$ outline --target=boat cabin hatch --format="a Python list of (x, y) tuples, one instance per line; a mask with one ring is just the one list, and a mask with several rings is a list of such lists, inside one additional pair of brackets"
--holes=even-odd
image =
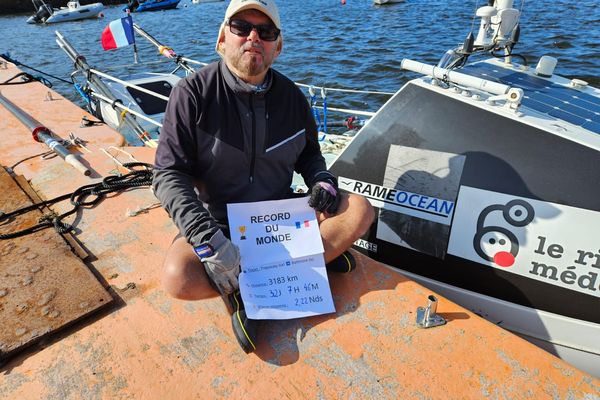
[[(126, 89), (130, 95), (141, 109), (144, 114), (151, 115), (165, 112), (167, 101), (166, 101), (155, 96), (141, 91), (132, 87), (127, 87)], [(168, 97), (173, 87), (170, 82), (163, 80), (155, 81), (141, 83), (136, 84), (143, 88), (159, 94)]]

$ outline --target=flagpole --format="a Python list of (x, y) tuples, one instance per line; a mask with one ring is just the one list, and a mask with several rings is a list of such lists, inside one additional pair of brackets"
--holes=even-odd
[[(134, 57), (134, 64), (138, 64), (139, 59), (138, 55), (137, 46), (134, 39), (133, 43)], [(130, 17), (131, 13), (131, 9), (127, 8), (125, 10), (127, 16)], [(134, 31), (132, 25), (132, 35)], [(133, 23), (131, 19), (132, 24), (133, 26)]]
[(135, 43), (133, 43), (134, 55), (134, 64), (137, 64), (138, 62), (138, 54), (137, 47)]

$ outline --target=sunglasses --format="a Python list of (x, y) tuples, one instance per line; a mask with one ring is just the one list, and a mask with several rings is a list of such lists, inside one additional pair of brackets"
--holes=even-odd
[(234, 19), (227, 22), (227, 26), (229, 24), (230, 32), (236, 35), (241, 37), (245, 37), (249, 36), (252, 30), (256, 30), (260, 39), (266, 41), (274, 41), (278, 38), (280, 33), (280, 29), (271, 24), (267, 24), (255, 25), (243, 20)]

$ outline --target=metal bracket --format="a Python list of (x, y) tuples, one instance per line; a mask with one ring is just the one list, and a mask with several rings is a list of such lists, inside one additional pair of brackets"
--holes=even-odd
[(487, 103), (491, 105), (495, 105), (497, 101), (505, 101), (505, 107), (511, 110), (517, 112), (521, 104), (521, 100), (523, 99), (524, 95), (524, 91), (519, 88), (511, 88), (507, 93), (502, 95), (492, 96), (487, 99)]
[(416, 323), (418, 327), (423, 328), (427, 328), (445, 325), (447, 321), (441, 316), (436, 314), (437, 306), (437, 298), (433, 295), (428, 295), (428, 303), (426, 307), (417, 307)]

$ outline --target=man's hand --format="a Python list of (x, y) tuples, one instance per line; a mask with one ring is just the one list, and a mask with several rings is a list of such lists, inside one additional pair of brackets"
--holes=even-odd
[(219, 230), (207, 243), (194, 248), (196, 253), (202, 262), (209, 277), (214, 282), (221, 293), (226, 295), (231, 293), (239, 288), (238, 277), (240, 270), (240, 254), (238, 248)]
[(310, 196), (309, 201), (309, 206), (320, 212), (326, 212), (330, 214), (336, 214), (340, 201), (340, 195), (336, 180), (330, 178), (316, 182), (309, 191)]

